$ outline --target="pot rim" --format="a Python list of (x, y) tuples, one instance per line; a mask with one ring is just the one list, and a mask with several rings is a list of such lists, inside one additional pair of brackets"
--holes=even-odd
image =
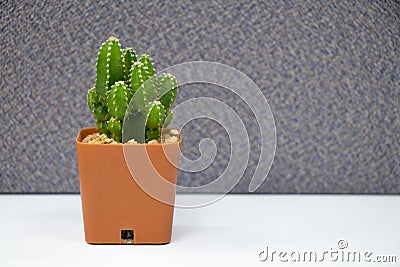
[[(149, 146), (166, 146), (170, 145), (179, 144), (180, 145), (182, 141), (182, 135), (180, 130), (176, 128), (162, 128), (162, 131), (169, 130), (177, 130), (179, 133), (178, 137), (178, 141), (173, 143), (160, 143), (150, 144), (146, 143), (128, 144), (124, 143), (110, 144), (101, 144), (83, 143), (82, 140), (85, 137), (89, 134), (98, 133), (102, 133), (95, 127), (84, 127), (86, 128), (81, 128), (78, 133), (76, 140), (76, 144), (82, 145), (95, 146), (144, 146), (142, 145)], [(84, 131), (88, 131), (87, 135), (83, 136), (82, 135), (83, 130)]]

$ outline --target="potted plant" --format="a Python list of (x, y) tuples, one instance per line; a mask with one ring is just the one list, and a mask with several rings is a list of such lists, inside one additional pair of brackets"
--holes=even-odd
[(137, 59), (134, 50), (130, 48), (122, 49), (118, 39), (111, 37), (100, 47), (96, 67), (96, 84), (88, 93), (88, 105), (96, 121), (97, 128), (85, 128), (80, 130), (76, 140), (82, 207), (86, 242), (94, 244), (162, 244), (170, 242), (171, 236), (177, 174), (181, 136), (178, 130), (165, 128), (172, 119), (171, 107), (174, 102), (177, 90), (176, 78), (169, 74), (155, 75), (151, 59), (145, 54)]

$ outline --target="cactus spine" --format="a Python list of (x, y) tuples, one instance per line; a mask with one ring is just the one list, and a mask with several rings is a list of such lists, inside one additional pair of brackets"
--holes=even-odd
[(163, 74), (157, 78), (154, 74), (154, 68), (151, 60), (145, 53), (138, 60), (134, 50), (130, 48), (121, 49), (119, 41), (115, 37), (111, 37), (101, 46), (98, 56), (96, 67), (96, 82), (94, 87), (89, 90), (87, 99), (88, 105), (96, 121), (98, 130), (108, 135), (118, 142), (122, 142), (122, 132), (125, 115), (129, 105), (132, 99), (131, 110), (128, 112), (134, 112), (141, 114), (144, 125), (139, 123), (133, 127), (143, 127), (145, 132), (143, 137), (134, 135), (138, 142), (142, 143), (154, 139), (160, 139), (161, 129), (169, 124), (172, 118), (171, 107), (175, 99), (177, 88), (177, 84), (175, 78), (169, 74)]

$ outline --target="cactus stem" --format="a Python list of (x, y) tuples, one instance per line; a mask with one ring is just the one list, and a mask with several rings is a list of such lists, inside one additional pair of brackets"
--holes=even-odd
[[(149, 124), (146, 119), (145, 140), (139, 136), (139, 142), (144, 142), (153, 139), (159, 139), (162, 126), (168, 125), (172, 118), (172, 113), (170, 108), (174, 101), (177, 89), (175, 78), (169, 74), (162, 75), (153, 79), (154, 74), (154, 66), (151, 59), (147, 54), (143, 54), (139, 59), (136, 56), (135, 51), (131, 48), (121, 49), (121, 44), (116, 37), (110, 37), (107, 41), (103, 43), (98, 54), (98, 59), (96, 65), (96, 86), (88, 92), (88, 101), (89, 107), (95, 117), (98, 128), (101, 132), (112, 135), (117, 142), (121, 142), (123, 123), (126, 110), (132, 98), (133, 104), (132, 109), (148, 116)], [(138, 123), (141, 124), (143, 119), (138, 117)], [(142, 127), (135, 123), (134, 127)], [(153, 78), (148, 82), (146, 82), (149, 78)]]

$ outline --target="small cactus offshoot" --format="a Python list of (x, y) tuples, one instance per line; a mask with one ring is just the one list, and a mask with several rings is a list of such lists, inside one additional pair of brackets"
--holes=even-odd
[[(171, 107), (174, 102), (177, 91), (177, 83), (175, 78), (170, 74), (163, 74), (158, 77), (154, 76), (154, 68), (151, 59), (145, 54), (137, 59), (134, 49), (128, 48), (122, 49), (118, 39), (111, 37), (101, 46), (98, 56), (96, 67), (96, 82), (94, 87), (89, 90), (87, 99), (88, 105), (96, 121), (97, 127), (99, 131), (111, 137), (117, 142), (128, 141), (123, 139), (122, 132), (124, 128), (124, 121), (126, 114), (141, 114), (140, 118), (142, 122), (134, 124), (133, 127), (143, 127), (144, 134), (138, 136), (133, 133), (141, 130), (132, 129), (132, 134), (127, 132), (127, 136), (135, 136), (136, 142), (143, 143), (154, 139), (160, 141), (161, 131), (162, 127), (166, 127), (171, 121), (172, 115)], [(126, 112), (129, 106), (129, 113)]]

